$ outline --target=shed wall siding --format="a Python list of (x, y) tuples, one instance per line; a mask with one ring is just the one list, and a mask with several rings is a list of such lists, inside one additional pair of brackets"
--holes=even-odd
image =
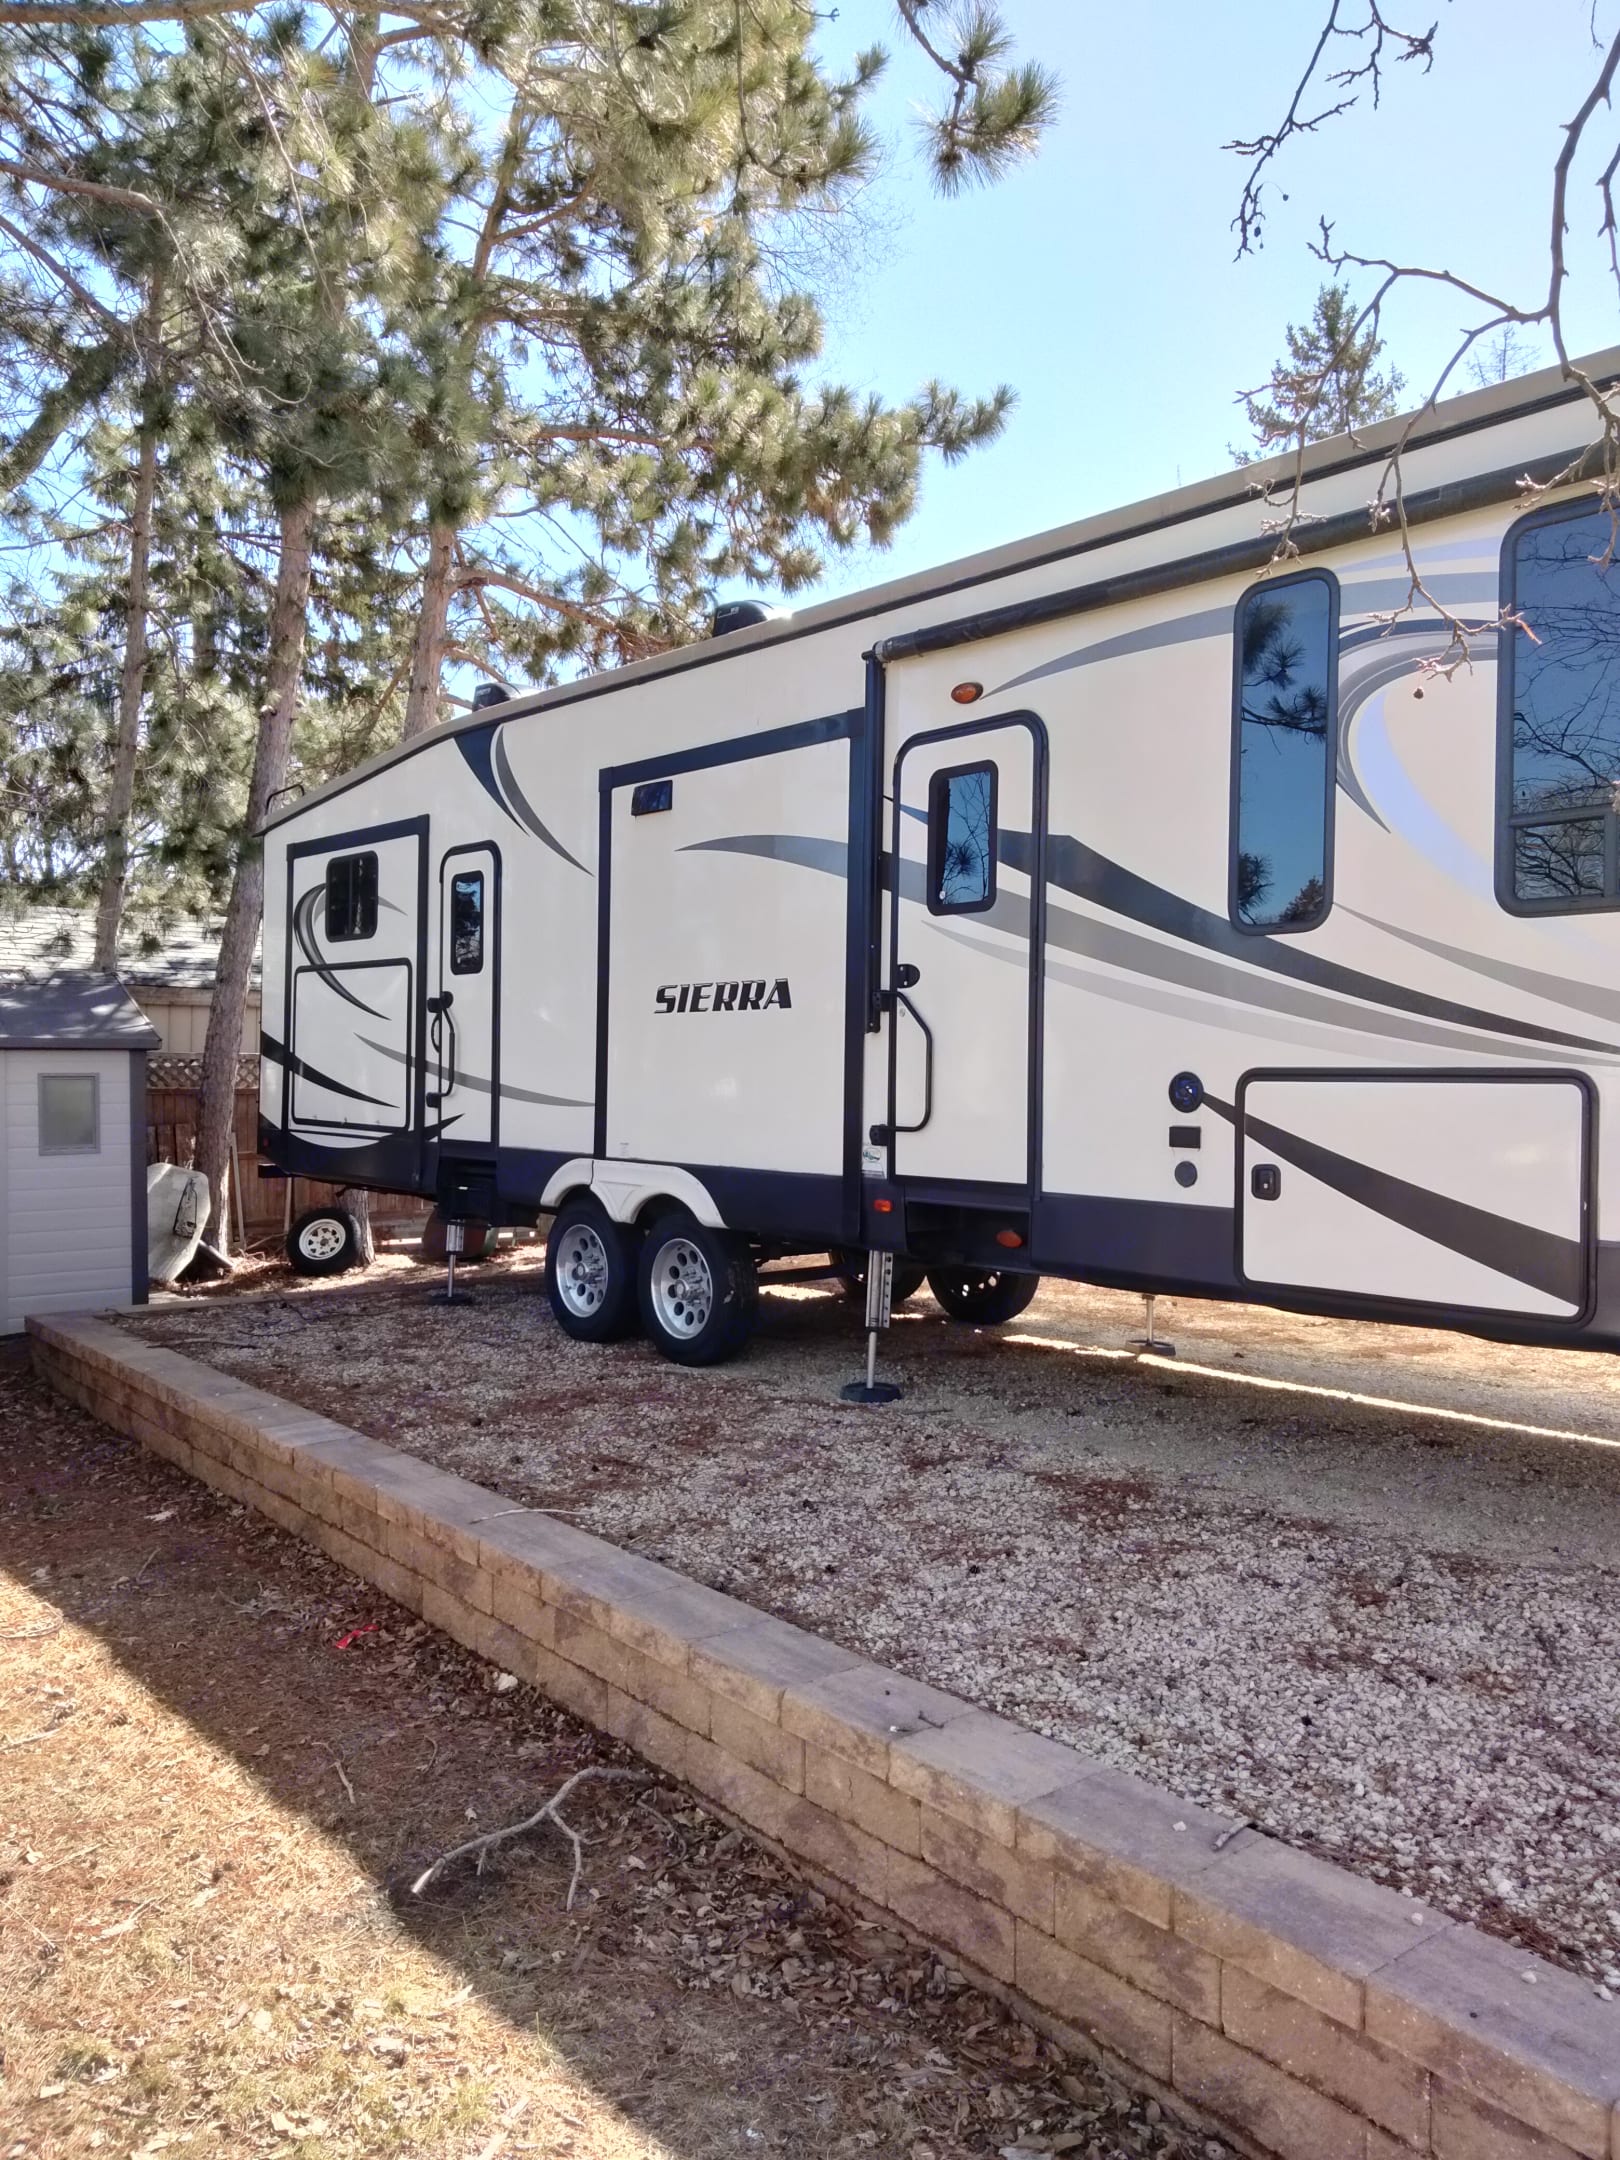
[[(132, 1182), (129, 1071), (127, 1052), (0, 1052), (0, 1137), (3, 1141), (4, 1169), (0, 1197), (0, 1333), (20, 1330), (26, 1315), (126, 1307), (132, 1303)], [(97, 1153), (40, 1155), (38, 1119), (39, 1077), (46, 1073), (95, 1074), (99, 1080), (100, 1146)]]

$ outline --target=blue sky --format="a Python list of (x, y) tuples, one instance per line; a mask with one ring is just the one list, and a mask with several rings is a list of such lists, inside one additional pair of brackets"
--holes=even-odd
[[(1231, 228), (1243, 167), (1221, 144), (1272, 125), (1285, 108), (1327, 0), (1142, 0), (1118, 9), (1064, 0), (1002, 0), (1020, 45), (1063, 76), (1063, 112), (1038, 157), (1008, 180), (949, 202), (933, 196), (913, 139), (911, 113), (936, 95), (931, 70), (905, 53), (883, 0), (844, 0), (822, 37), (830, 59), (880, 38), (894, 58), (870, 111), (892, 142), (884, 174), (867, 190), (848, 264), (827, 290), (827, 375), (899, 399), (933, 375), (970, 392), (1009, 382), (1020, 399), (1003, 439), (954, 467), (930, 465), (919, 510), (892, 547), (835, 561), (813, 597), (832, 596), (1218, 472), (1246, 433), (1235, 393), (1263, 381), (1289, 322), (1306, 316), (1325, 273), (1308, 251), (1319, 214), (1329, 214), (1347, 248), (1447, 268), (1518, 295), (1545, 289), (1550, 175), (1562, 131), (1597, 71), (1591, 0), (1420, 0), (1394, 15), (1418, 29), (1440, 15), (1433, 71), (1392, 66), (1379, 111), (1369, 102), (1287, 152), (1262, 254), (1235, 263)], [(1567, 322), (1574, 351), (1620, 342), (1620, 307), (1598, 241), (1597, 158), (1574, 184)], [(1459, 295), (1408, 289), (1386, 318), (1387, 353), (1419, 400), (1472, 317)], [(1620, 0), (1597, 0), (1597, 34), (1611, 35)]]

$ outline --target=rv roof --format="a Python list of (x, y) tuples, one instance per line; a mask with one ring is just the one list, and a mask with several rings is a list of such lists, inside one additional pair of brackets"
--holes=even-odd
[[(336, 790), (450, 733), (568, 702), (609, 682), (640, 682), (704, 659), (728, 657), (810, 631), (893, 611), (898, 607), (1091, 550), (1124, 537), (1162, 529), (1254, 496), (1277, 482), (1292, 483), (1296, 456), (1291, 451), (995, 548), (795, 611), (725, 636), (718, 651), (712, 641), (680, 646), (609, 672), (530, 692), (462, 716), (408, 744), (389, 749), (279, 810), (265, 822), (268, 830)], [(1303, 454), (1302, 477), (1307, 481), (1383, 460), (1409, 427), (1408, 449), (1582, 398), (1584, 391), (1557, 366), (1441, 402), (1416, 419), (1401, 415), (1355, 434), (1337, 436), (1309, 446)], [(1578, 360), (1575, 365), (1599, 383), (1620, 377), (1619, 345)]]

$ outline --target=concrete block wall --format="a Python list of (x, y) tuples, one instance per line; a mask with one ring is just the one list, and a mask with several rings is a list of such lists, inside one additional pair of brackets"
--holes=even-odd
[(96, 1319), (31, 1322), (38, 1367), (68, 1398), (230, 1496), (304, 1537), (472, 1650), (518, 1675), (1026, 2006), (1045, 2026), (1112, 2060), (1250, 2148), (1296, 2160), (1620, 2160), (1620, 2009), (1576, 1977), (1380, 1888), (620, 1549)]

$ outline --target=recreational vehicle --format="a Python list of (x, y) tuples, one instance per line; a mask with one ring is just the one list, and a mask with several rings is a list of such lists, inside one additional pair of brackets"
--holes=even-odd
[[(282, 808), (265, 830), (263, 1149), (286, 1173), (434, 1197), (448, 1216), (502, 1223), (553, 1213), (546, 1275), (559, 1325), (591, 1341), (641, 1328), (676, 1361), (722, 1358), (746, 1338), (761, 1257), (891, 1252), (901, 1293), (926, 1275), (950, 1314), (982, 1324), (1011, 1318), (1041, 1275), (1609, 1349), (1620, 1343), (1620, 1121), (1620, 584), (1590, 402), (1554, 370), (1437, 406), (1409, 430), (1399, 476), (1421, 593), (1414, 602), (1402, 535), (1369, 517), (1399, 423), (1310, 448), (1283, 561), (1277, 525), (1292, 466), (1252, 467), (955, 564), (475, 712)], [(345, 1219), (322, 1214), (294, 1232), (300, 1265), (344, 1264)], [(1455, 660), (1452, 616), (1474, 625), (1463, 665)]]

